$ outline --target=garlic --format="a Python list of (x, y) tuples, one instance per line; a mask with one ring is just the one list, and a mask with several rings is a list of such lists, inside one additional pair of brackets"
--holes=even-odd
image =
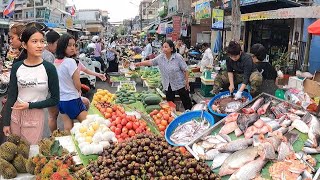
[(92, 140), (94, 143), (98, 143), (104, 139), (102, 138), (103, 136), (102, 132), (96, 132), (93, 137)]
[(109, 145), (111, 144), (107, 141), (102, 141), (98, 143), (103, 146), (103, 148), (111, 146)]

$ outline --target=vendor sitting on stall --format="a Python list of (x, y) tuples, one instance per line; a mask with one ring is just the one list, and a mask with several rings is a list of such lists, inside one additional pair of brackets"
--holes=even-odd
[(277, 76), (277, 73), (274, 67), (268, 62), (264, 62), (265, 59), (267, 54), (267, 50), (265, 48), (262, 44), (254, 44), (251, 48), (251, 52), (253, 61), (255, 64), (259, 72), (262, 73), (263, 79), (268, 80), (275, 80)]
[(238, 99), (242, 97), (242, 93), (250, 82), (250, 93), (255, 96), (257, 92), (262, 83), (262, 75), (257, 70), (256, 66), (253, 62), (251, 55), (241, 51), (241, 47), (240, 44), (234, 41), (231, 41), (227, 49), (227, 54), (230, 56), (227, 60), (227, 72), (222, 72), (218, 74), (214, 81), (212, 93), (215, 94), (219, 93), (220, 89), (225, 87), (229, 83), (229, 89), (231, 93), (235, 90), (235, 85), (242, 84), (235, 95), (235, 99)]

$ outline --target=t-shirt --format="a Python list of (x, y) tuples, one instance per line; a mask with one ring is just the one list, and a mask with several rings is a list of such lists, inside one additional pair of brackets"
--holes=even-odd
[(100, 57), (101, 55), (101, 44), (99, 43), (95, 43), (96, 48), (95, 48), (94, 52), (94, 56), (96, 57)]
[(263, 71), (262, 75), (264, 79), (269, 80), (275, 80), (277, 76), (277, 73), (273, 66), (268, 62), (258, 62), (256, 65), (259, 72), (262, 72)]
[(79, 93), (74, 84), (72, 76), (78, 68), (78, 67), (75, 60), (71, 58), (66, 58), (62, 59), (56, 59), (54, 63), (56, 67), (58, 73), (60, 90), (60, 101), (69, 101), (74, 99), (78, 99), (80, 97)]
[(87, 68), (83, 65), (83, 62), (82, 64), (79, 60), (78, 67), (79, 72), (82, 71), (83, 71)]
[(229, 58), (227, 60), (227, 71), (230, 72), (241, 74), (243, 74), (243, 84), (248, 84), (252, 72), (256, 71), (257, 69), (255, 65), (252, 60), (252, 58), (249, 54), (245, 53), (241, 53), (240, 58), (239, 60), (235, 61)]
[(55, 59), (55, 56), (49, 51), (45, 49), (44, 50), (42, 54), (42, 56), (43, 60), (47, 61), (53, 64)]
[[(3, 116), (5, 126), (9, 126), (11, 118), (12, 107), (16, 101), (23, 102), (29, 102), (29, 109), (37, 108), (38, 109), (55, 106), (59, 103), (59, 84), (57, 72), (54, 66), (50, 63), (46, 61), (34, 66), (29, 66), (24, 64), (23, 61), (17, 61), (13, 66), (11, 71), (9, 87), (8, 94), (8, 99), (4, 108), (5, 108)], [(51, 97), (47, 98), (47, 97), (49, 92)]]

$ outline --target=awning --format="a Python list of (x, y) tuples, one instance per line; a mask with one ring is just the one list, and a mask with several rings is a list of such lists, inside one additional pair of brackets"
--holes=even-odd
[(67, 28), (67, 30), (74, 31), (74, 32), (78, 32), (81, 31), (73, 28)]
[[(297, 7), (302, 6), (301, 4), (290, 0), (250, 0), (248, 1), (241, 1), (241, 5), (240, 9), (242, 14), (247, 13), (257, 12), (264, 11), (274, 10), (278, 9), (285, 8)], [(231, 0), (229, 0), (225, 2), (224, 6), (225, 10), (227, 10), (231, 11)]]
[(320, 18), (320, 7), (318, 6), (309, 6), (305, 7), (284, 8), (275, 10), (267, 11), (256, 12), (243, 14), (241, 16), (241, 21), (253, 21), (257, 20), (276, 19), (284, 19), (311, 18)]
[(155, 24), (150, 24), (152, 25), (149, 25), (143, 28), (144, 33), (145, 32), (148, 32), (154, 25)]
[(320, 19), (319, 19), (316, 21), (308, 27), (308, 33), (315, 35), (320, 35)]
[(57, 28), (53, 28), (54, 32), (55, 31), (61, 35), (62, 34), (66, 34), (67, 33), (67, 29)]
[(72, 16), (71, 15), (70, 13), (65, 11), (58, 8), (54, 8), (56, 9), (62, 13), (68, 15)]

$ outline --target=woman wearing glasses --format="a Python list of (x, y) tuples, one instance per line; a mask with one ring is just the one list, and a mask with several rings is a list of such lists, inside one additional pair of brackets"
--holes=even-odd
[(81, 100), (80, 92), (81, 90), (80, 73), (77, 66), (76, 61), (72, 58), (74, 55), (76, 50), (75, 46), (76, 44), (75, 40), (73, 36), (69, 34), (64, 34), (59, 38), (57, 45), (56, 56), (57, 58), (54, 63), (57, 69), (59, 79), (60, 95), (59, 110), (62, 116), (62, 119), (64, 123), (64, 131), (70, 131), (73, 126), (73, 119), (78, 119), (81, 123), (85, 118), (86, 120), (87, 112), (86, 108), (84, 104)]
[[(23, 32), (21, 36), (22, 46), (27, 55), (26, 59), (21, 61), (17, 61), (13, 66), (11, 71), (9, 89), (8, 94), (8, 98), (3, 115), (4, 126), (3, 131), (6, 136), (12, 133), (20, 136), (31, 144), (37, 144), (42, 138), (44, 123), (44, 119), (45, 117), (43, 108), (51, 107), (57, 105), (59, 101), (59, 84), (57, 72), (54, 66), (50, 63), (42, 60), (42, 54), (45, 44), (44, 45), (45, 40), (43, 32), (39, 29), (35, 27), (28, 27)], [(48, 99), (47, 97), (50, 92), (50, 96)]]

